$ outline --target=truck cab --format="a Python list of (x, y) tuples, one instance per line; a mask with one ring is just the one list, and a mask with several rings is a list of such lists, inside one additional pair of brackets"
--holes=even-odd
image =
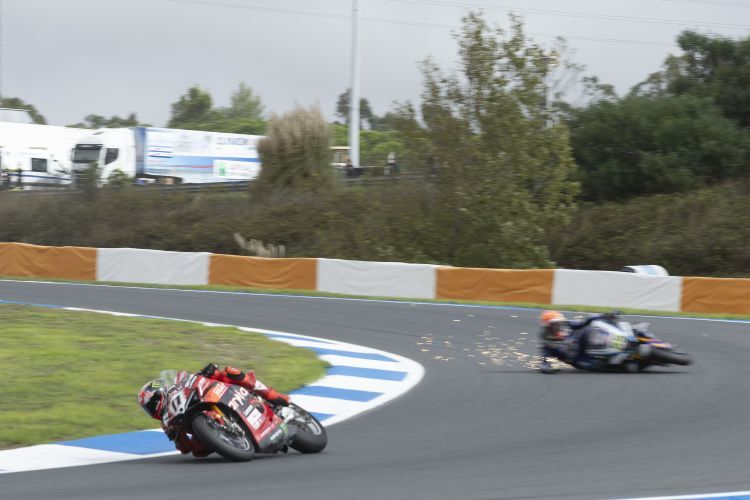
[(115, 170), (119, 170), (130, 177), (136, 177), (135, 160), (135, 148), (132, 129), (100, 129), (92, 134), (79, 140), (73, 149), (71, 157), (73, 174), (77, 178), (95, 163), (101, 170), (101, 182), (105, 181)]

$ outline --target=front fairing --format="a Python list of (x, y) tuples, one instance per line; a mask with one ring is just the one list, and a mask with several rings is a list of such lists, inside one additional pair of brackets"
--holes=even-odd
[(166, 394), (165, 408), (162, 419), (165, 427), (180, 425), (183, 418), (190, 408), (197, 403), (196, 394), (199, 380), (203, 381), (201, 388), (208, 385), (206, 379), (200, 376), (191, 374), (186, 371), (164, 370), (159, 374), (159, 379), (165, 388)]

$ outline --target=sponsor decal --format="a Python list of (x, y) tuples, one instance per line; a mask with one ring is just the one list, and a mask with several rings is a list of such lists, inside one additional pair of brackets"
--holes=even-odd
[(229, 401), (228, 406), (234, 410), (239, 412), (242, 407), (246, 401), (248, 396), (250, 395), (249, 391), (242, 387), (236, 386), (237, 388), (231, 400)]
[(267, 390), (267, 386), (266, 386), (261, 382), (258, 380), (256, 380), (254, 388), (256, 391), (261, 390)]
[(262, 418), (262, 413), (254, 406), (250, 406), (243, 411), (247, 419), (247, 420), (251, 427), (256, 430), (260, 427)]
[(218, 136), (216, 142), (217, 144), (224, 145), (237, 145), (242, 146), (250, 144), (248, 138), (242, 137), (236, 137)]
[(197, 389), (199, 393), (200, 397), (203, 397), (208, 385), (209, 385), (209, 381), (206, 379), (201, 377), (198, 381), (198, 384)]
[(260, 171), (260, 164), (253, 162), (238, 160), (215, 159), (213, 162), (213, 176), (217, 178), (229, 179), (246, 180), (253, 179), (259, 175)]
[(211, 391), (213, 395), (217, 400), (221, 398), (226, 392), (228, 390), (228, 386), (225, 384), (221, 382), (216, 382)]
[(269, 439), (273, 442), (274, 441), (276, 441), (284, 435), (284, 432), (282, 428), (277, 428), (275, 432), (271, 435)]
[(260, 436), (260, 440), (264, 439), (274, 428), (271, 424), (261, 431)]
[(180, 391), (177, 391), (171, 396), (170, 401), (170, 407), (169, 407), (171, 415), (179, 415), (185, 412), (186, 408), (187, 399), (184, 393)]

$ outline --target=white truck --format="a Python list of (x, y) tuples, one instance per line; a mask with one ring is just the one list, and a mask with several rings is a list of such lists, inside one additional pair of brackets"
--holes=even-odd
[(260, 162), (257, 151), (257, 144), (263, 136), (149, 127), (99, 129), (78, 141), (72, 153), (73, 172), (78, 174), (89, 168), (94, 161), (101, 169), (101, 180), (105, 183), (110, 175), (117, 170), (132, 178), (168, 183), (209, 183), (247, 181), (256, 178), (260, 171)]
[(13, 179), (13, 187), (32, 187), (71, 184), (71, 168), (70, 151), (79, 139), (91, 133), (91, 130), (56, 126), (0, 121), (0, 169), (4, 180)]

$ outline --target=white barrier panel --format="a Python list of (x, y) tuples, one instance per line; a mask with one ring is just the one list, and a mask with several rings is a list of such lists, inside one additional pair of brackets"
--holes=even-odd
[(680, 310), (682, 281), (682, 277), (662, 277), (610, 271), (588, 271), (559, 269), (555, 271), (552, 298), (554, 304), (565, 305), (582, 305), (621, 308), (647, 309), (676, 312)]
[(391, 297), (402, 297), (420, 299), (434, 299), (436, 294), (436, 266), (425, 264), (412, 264), (392, 262), (373, 262), (330, 259), (318, 259), (317, 290), (327, 292), (357, 295)]
[(135, 282), (140, 283), (186, 285), (203, 285), (208, 284), (208, 278), (210, 253), (179, 252), (123, 248), (103, 248), (98, 250), (97, 261), (97, 280), (103, 281)]

